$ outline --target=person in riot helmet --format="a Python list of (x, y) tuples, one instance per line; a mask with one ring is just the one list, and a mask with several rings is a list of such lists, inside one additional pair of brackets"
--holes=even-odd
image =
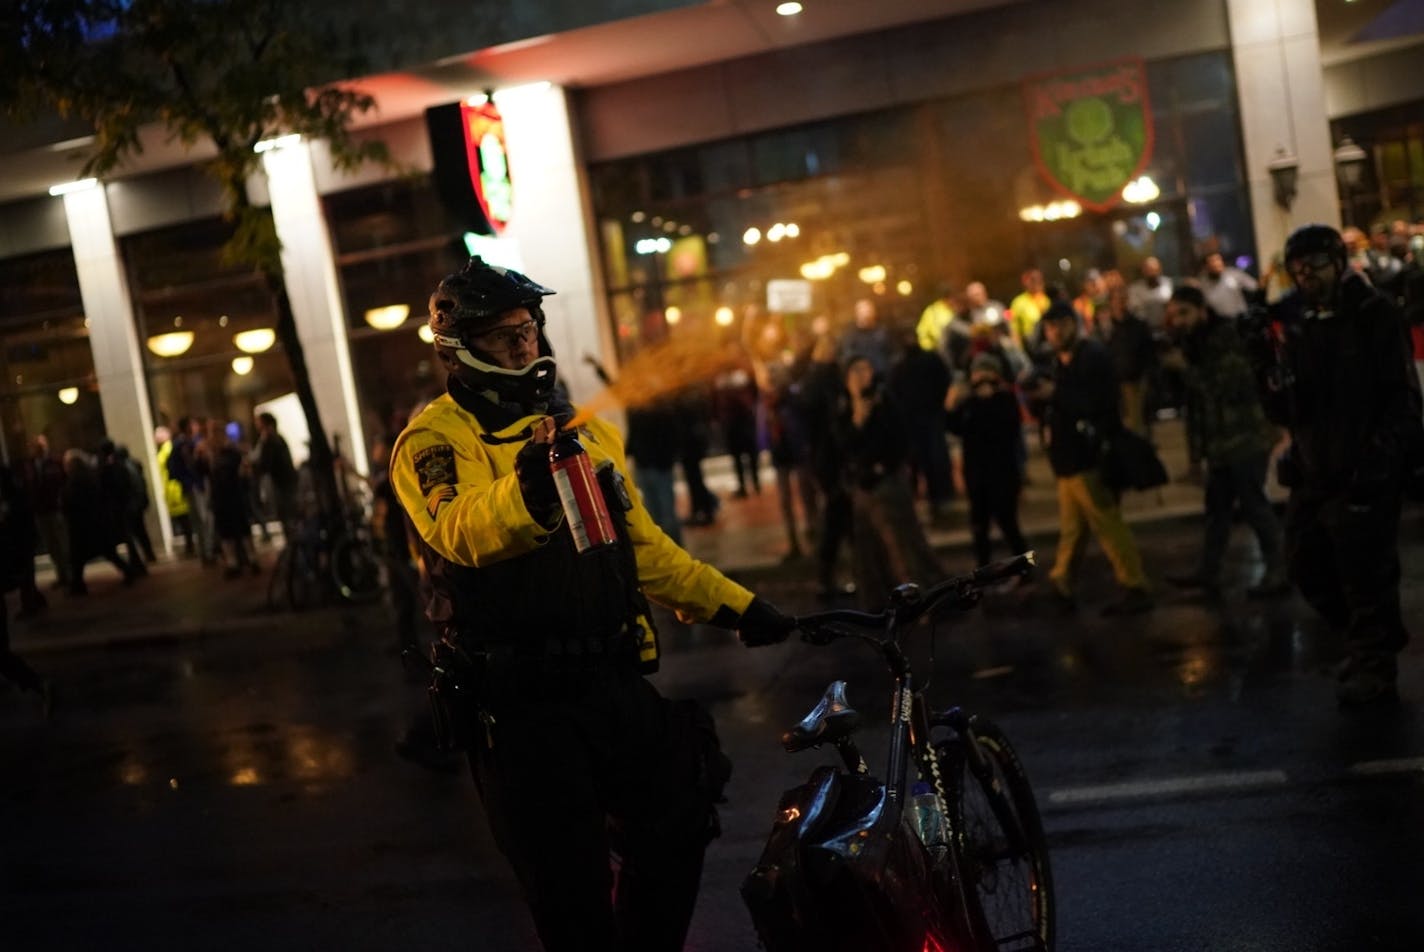
[(1263, 314), (1259, 307), (1243, 329), (1247, 334), (1263, 406), (1269, 418), (1290, 430), (1291, 446), (1280, 467), (1281, 482), (1291, 489), (1284, 532), (1289, 573), (1305, 598), (1345, 638), (1346, 658), (1337, 687), (1337, 698), (1344, 707), (1363, 707), (1396, 698), (1397, 655), (1409, 639), (1400, 613), (1398, 536), (1406, 457), (1419, 425), (1419, 389), (1411, 367), (1403, 321), (1396, 307), (1348, 265), (1346, 245), (1334, 227), (1307, 225), (1289, 235), (1283, 257), (1295, 288)]
[[(682, 616), (737, 631), (748, 647), (783, 641), (795, 623), (766, 602), (678, 548), (653, 522), (629, 482), (621, 437), (611, 425), (594, 418), (578, 428), (612, 516), (618, 543), (579, 553), (563, 512), (548, 461), (552, 442), (574, 411), (558, 388), (541, 301), (553, 291), (514, 271), (490, 266), (477, 257), (438, 285), (428, 305), (436, 353), (449, 372), (446, 392), (412, 419), (393, 447), (390, 478), (420, 537), (433, 589), (427, 609), (461, 681), (447, 696), (470, 698), (467, 707), (448, 710), (456, 736), (466, 733), (472, 772), (496, 843), (514, 868), (545, 949), (681, 950), (695, 904), (705, 847), (719, 833), (715, 805), (731, 772), (709, 714), (694, 702), (665, 700), (643, 676), (656, 665), (657, 647), (647, 597), (673, 608)], [(620, 858), (615, 882), (609, 852)]]

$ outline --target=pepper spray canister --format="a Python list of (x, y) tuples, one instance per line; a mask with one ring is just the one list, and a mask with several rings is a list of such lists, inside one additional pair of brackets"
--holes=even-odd
[(616, 544), (618, 540), (608, 508), (595, 474), (590, 457), (573, 431), (559, 434), (552, 443), (549, 456), (553, 479), (578, 552), (584, 553), (602, 546)]

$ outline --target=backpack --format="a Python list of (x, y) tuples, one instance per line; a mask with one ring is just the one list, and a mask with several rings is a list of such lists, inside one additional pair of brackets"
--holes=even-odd
[(1168, 483), (1168, 474), (1153, 445), (1145, 438), (1130, 429), (1120, 427), (1106, 439), (1102, 449), (1101, 465), (1102, 477), (1108, 488), (1117, 493), (1127, 490), (1144, 490), (1158, 487)]

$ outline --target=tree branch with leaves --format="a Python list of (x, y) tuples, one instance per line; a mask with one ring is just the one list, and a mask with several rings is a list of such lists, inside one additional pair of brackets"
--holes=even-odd
[(280, 244), (270, 212), (254, 203), (248, 183), (263, 167), (254, 147), (261, 141), (293, 133), (327, 142), (334, 166), (348, 172), (371, 160), (394, 168), (384, 142), (353, 136), (352, 122), (375, 108), (374, 99), (345, 80), (363, 73), (362, 39), (354, 28), (342, 29), (314, 14), (309, 5), (278, 0), (9, 0), (10, 8), (0, 16), (0, 61), (21, 65), (0, 70), (0, 110), (19, 120), (55, 114), (92, 123), (95, 139), (81, 175), (104, 177), (143, 151), (143, 132), (159, 127), (188, 148), (212, 147), (217, 153), (199, 164), (221, 185), (232, 236), (223, 249), (224, 261), (253, 267), (271, 293), (277, 317), (276, 335), (286, 354), (311, 435), (312, 461), (324, 512), (335, 513), (337, 495), (331, 447), (318, 412), (283, 273)]

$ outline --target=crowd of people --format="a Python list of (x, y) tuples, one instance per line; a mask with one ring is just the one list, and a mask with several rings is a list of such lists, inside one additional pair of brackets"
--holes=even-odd
[[(1018, 520), (1030, 440), (1043, 446), (1055, 479), (1059, 506), (1059, 545), (1045, 592), (1056, 605), (1072, 610), (1077, 567), (1088, 537), (1098, 538), (1123, 592), (1107, 613), (1148, 611), (1155, 601), (1130, 529), (1120, 514), (1120, 488), (1104, 482), (1104, 458), (1124, 430), (1150, 440), (1154, 421), (1184, 419), (1188, 454), (1181, 477), (1204, 486), (1205, 541), (1194, 569), (1165, 576), (1172, 585), (1217, 596), (1221, 589), (1221, 557), (1238, 513), (1255, 532), (1264, 568), (1248, 594), (1274, 598), (1289, 592), (1281, 526), (1265, 490), (1270, 461), (1290, 442), (1280, 422), (1267, 419), (1246, 350), (1246, 327), (1292, 284), (1279, 258), (1260, 280), (1212, 250), (1192, 275), (1167, 275), (1158, 259), (1148, 256), (1133, 274), (1089, 269), (1075, 288), (1047, 283), (1041, 270), (1029, 268), (1006, 306), (977, 280), (958, 290), (942, 285), (917, 320), (882, 320), (874, 298), (858, 299), (839, 333), (825, 316), (804, 323), (748, 308), (742, 319), (743, 364), (657, 407), (630, 412), (630, 451), (643, 481), (666, 488), (649, 508), (668, 534), (715, 522), (721, 501), (706, 488), (701, 459), (718, 443), (734, 461), (737, 500), (762, 491), (758, 462), (770, 460), (791, 563), (813, 556), (820, 594), (827, 599), (855, 590), (868, 608), (882, 603), (889, 581), (932, 578), (944, 569), (924, 541), (923, 527), (945, 524), (957, 493), (967, 495), (973, 561), (981, 565), (994, 555), (990, 528), (997, 526), (1009, 551), (1027, 547)], [(1345, 229), (1350, 267), (1401, 308), (1419, 306), (1424, 240), (1401, 222), (1364, 233)], [(672, 468), (680, 462), (688, 489), (690, 511), (680, 519), (671, 500)], [(1424, 329), (1417, 313), (1409, 324), (1416, 371), (1424, 380)], [(842, 548), (849, 542), (853, 583), (838, 577)]]

